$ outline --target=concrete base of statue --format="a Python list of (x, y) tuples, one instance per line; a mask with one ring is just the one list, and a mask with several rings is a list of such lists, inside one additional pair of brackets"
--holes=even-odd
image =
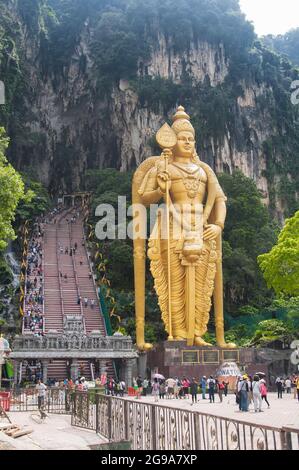
[[(253, 375), (258, 372), (264, 373), (268, 384), (274, 386), (277, 375), (287, 375), (293, 373), (293, 367), (290, 361), (291, 350), (283, 350), (248, 348), (224, 349), (216, 346), (202, 347), (195, 346), (189, 347), (182, 341), (165, 341), (157, 346), (147, 354), (147, 367), (148, 375), (161, 374), (166, 378), (171, 377), (191, 377), (199, 378), (212, 375), (215, 377), (221, 372), (221, 377), (223, 374), (223, 369), (230, 367), (229, 364), (235, 364), (234, 370), (244, 374)], [(287, 363), (289, 363), (289, 367), (285, 368)]]

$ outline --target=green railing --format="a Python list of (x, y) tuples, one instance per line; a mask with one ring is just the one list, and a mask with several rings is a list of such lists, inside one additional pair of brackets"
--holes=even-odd
[(113, 334), (110, 320), (109, 313), (108, 313), (104, 297), (102, 293), (100, 288), (98, 288), (98, 294), (100, 302), (101, 310), (104, 318), (106, 330), (108, 336), (112, 336)]

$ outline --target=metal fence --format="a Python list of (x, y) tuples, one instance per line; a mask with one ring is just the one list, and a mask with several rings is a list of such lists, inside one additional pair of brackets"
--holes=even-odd
[(112, 442), (131, 441), (133, 450), (281, 450), (294, 449), (299, 450), (299, 430), (290, 428), (278, 428), (239, 421), (207, 414), (164, 406), (128, 400), (121, 398), (96, 394), (93, 398), (83, 392), (75, 392), (73, 398), (72, 425), (95, 431)]
[[(46, 391), (45, 404), (45, 410), (50, 413), (61, 414), (71, 414), (71, 405), (73, 393), (71, 390), (59, 388), (50, 388)], [(21, 412), (32, 411), (38, 409), (38, 391), (34, 388), (29, 388), (27, 389), (17, 389), (10, 391), (11, 394), (9, 411), (14, 412)]]

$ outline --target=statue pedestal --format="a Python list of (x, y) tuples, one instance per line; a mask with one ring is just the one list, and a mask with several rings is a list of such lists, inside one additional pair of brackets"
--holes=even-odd
[(268, 376), (268, 365), (258, 354), (256, 349), (250, 348), (225, 349), (215, 346), (206, 347), (188, 346), (186, 342), (172, 342), (166, 341), (156, 346), (156, 348), (148, 353), (147, 365), (152, 374), (160, 373), (166, 377), (181, 377), (185, 376), (190, 378), (194, 377), (198, 378), (204, 376), (216, 375), (216, 372), (223, 363), (228, 362), (234, 362), (238, 365), (241, 372), (251, 375), (258, 371), (263, 372)]

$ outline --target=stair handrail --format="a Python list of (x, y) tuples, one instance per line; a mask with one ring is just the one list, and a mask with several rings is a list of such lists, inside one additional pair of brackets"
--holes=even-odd
[(45, 247), (44, 238), (45, 234), (45, 230), (44, 230), (41, 237), (42, 241), (42, 299), (43, 297), (42, 306), (42, 310), (43, 326), (42, 331), (44, 336), (45, 332), (45, 325), (46, 321), (45, 316), (45, 261), (44, 263), (45, 256), (44, 245)]
[[(72, 257), (72, 261), (74, 273), (74, 275), (77, 291), (78, 299), (79, 297), (81, 298), (80, 305), (80, 310), (82, 317), (83, 321), (84, 331), (86, 334), (86, 330), (85, 317), (83, 311), (82, 303), (82, 299), (80, 294), (79, 283), (77, 273), (75, 257), (75, 254), (73, 254)], [(73, 237), (72, 234), (72, 222), (68, 227), (70, 243), (71, 248), (72, 246)]]
[(56, 230), (56, 255), (58, 274), (58, 279), (60, 295), (60, 299), (62, 316), (62, 320), (64, 320), (64, 314), (65, 316), (64, 309), (64, 305), (62, 293), (62, 288), (61, 281), (60, 272), (62, 273), (62, 271), (60, 271), (60, 264), (59, 260), (58, 247), (58, 229), (61, 221), (70, 211), (69, 209), (62, 213), (59, 218), (56, 222), (55, 226)]
[(84, 229), (84, 221), (82, 221), (82, 231), (86, 256), (87, 258), (90, 271), (92, 274), (92, 280), (94, 288), (94, 289), (98, 302), (99, 309), (104, 321), (103, 320), (103, 324), (106, 336), (108, 336), (108, 333), (104, 316), (102, 310), (100, 298), (98, 292), (98, 287), (96, 284), (93, 273), (93, 267), (91, 263), (90, 256), (90, 254), (88, 250), (86, 245), (87, 241)]

